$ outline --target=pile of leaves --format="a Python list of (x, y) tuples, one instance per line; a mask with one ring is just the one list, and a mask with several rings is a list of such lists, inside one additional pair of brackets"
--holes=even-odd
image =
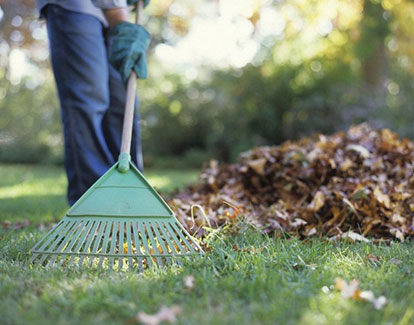
[[(334, 237), (359, 236), (364, 240), (366, 235), (375, 238), (397, 238), (401, 241), (414, 234), (414, 142), (407, 139), (399, 139), (398, 135), (387, 129), (376, 130), (365, 124), (352, 127), (346, 132), (340, 132), (329, 136), (319, 135), (294, 142), (286, 142), (278, 146), (258, 147), (242, 154), (237, 163), (220, 165), (215, 161), (211, 161), (208, 167), (202, 172), (200, 183), (182, 191), (168, 201), (180, 220), (190, 232), (198, 236), (205, 234), (202, 226), (208, 224), (214, 227), (230, 224), (240, 217), (246, 218), (262, 228), (265, 233), (288, 233), (306, 237), (314, 235)], [(205, 216), (200, 213), (191, 213), (195, 204), (204, 208)], [(195, 214), (194, 218), (188, 217)]]

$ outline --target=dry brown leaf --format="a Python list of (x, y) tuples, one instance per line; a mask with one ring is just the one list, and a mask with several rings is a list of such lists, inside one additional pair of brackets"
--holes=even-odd
[(369, 242), (369, 240), (363, 236), (359, 234), (352, 231), (348, 231), (340, 235), (340, 238), (343, 239), (349, 240), (353, 242), (358, 241), (365, 242)]
[(176, 322), (176, 318), (178, 315), (182, 313), (182, 307), (177, 305), (174, 305), (170, 307), (162, 306), (159, 311), (155, 314), (151, 315), (141, 311), (137, 314), (136, 319), (139, 322), (145, 325), (157, 325), (161, 323), (162, 322), (167, 322), (171, 324), (175, 323)]
[(348, 158), (347, 158), (341, 163), (340, 168), (342, 171), (346, 171), (354, 166), (354, 164), (352, 160)]
[(11, 225), (11, 222), (7, 220), (3, 221), (2, 222), (2, 228), (5, 229), (9, 229)]
[(375, 264), (380, 261), (382, 260), (381, 256), (377, 256), (372, 254), (368, 254), (365, 258), (367, 260)]
[(318, 232), (317, 231), (315, 227), (313, 227), (309, 229), (305, 232), (305, 236), (309, 237), (314, 235)]
[(291, 224), (294, 228), (302, 226), (307, 224), (308, 223), (304, 220), (300, 218), (295, 218)]
[(353, 144), (349, 144), (346, 148), (347, 150), (351, 150), (356, 152), (360, 154), (362, 158), (369, 158), (370, 154), (368, 150), (364, 147), (361, 145)]
[[(206, 212), (206, 218), (214, 229), (223, 226), (234, 227), (240, 219), (235, 217), (245, 218), (261, 227), (265, 233), (276, 233), (285, 232), (303, 237), (315, 235), (339, 236), (349, 231), (350, 240), (360, 240), (351, 233), (360, 233), (374, 240), (404, 239), (414, 237), (414, 221), (411, 217), (414, 210), (414, 141), (406, 140), (399, 140), (398, 135), (388, 130), (375, 130), (365, 124), (351, 127), (348, 131), (326, 136), (322, 135), (301, 139), (295, 142), (289, 141), (277, 146), (258, 147), (240, 155), (239, 161), (233, 164), (220, 164), (213, 160), (202, 173), (201, 178), (202, 182), (187, 188), (179, 193), (169, 201), (178, 218), (190, 233), (200, 238), (208, 233), (197, 224), (201, 220), (196, 219), (197, 227), (190, 228), (192, 224), (187, 217), (191, 214), (190, 207), (195, 204), (203, 206)], [(223, 200), (230, 202), (231, 206), (223, 206)]]
[(402, 243), (403, 242), (405, 241), (405, 237), (403, 233), (397, 228), (394, 228), (390, 230), (390, 233), (395, 236), (395, 238), (399, 239)]
[(260, 158), (262, 159), (251, 160), (253, 161), (248, 162), (248, 166), (254, 170), (258, 174), (263, 176), (264, 174), (264, 168), (266, 163), (266, 159), (264, 158)]
[(392, 216), (392, 222), (396, 224), (404, 224), (406, 220), (404, 217), (403, 217), (398, 213), (394, 213)]
[(382, 192), (380, 188), (377, 185), (374, 190), (374, 195), (378, 202), (382, 204), (387, 208), (390, 208), (390, 197)]
[(310, 211), (316, 212), (322, 208), (325, 202), (325, 197), (322, 191), (318, 191), (313, 198), (312, 202), (310, 203), (308, 207)]

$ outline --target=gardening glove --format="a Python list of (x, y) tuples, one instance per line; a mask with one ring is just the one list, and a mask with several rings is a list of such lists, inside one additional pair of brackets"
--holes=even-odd
[(143, 26), (134, 24), (127, 22), (121, 22), (114, 27), (111, 32), (112, 41), (109, 60), (112, 65), (119, 71), (124, 82), (126, 83), (132, 70), (134, 70), (138, 78), (145, 79), (147, 78), (147, 70), (146, 53), (150, 43), (151, 37), (147, 30)]
[[(127, 0), (127, 4), (130, 5), (135, 5), (137, 4), (137, 0)], [(150, 0), (143, 0), (144, 4), (144, 8), (145, 7), (149, 4)]]

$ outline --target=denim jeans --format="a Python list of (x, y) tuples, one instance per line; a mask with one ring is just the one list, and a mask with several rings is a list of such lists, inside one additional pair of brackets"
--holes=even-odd
[[(90, 15), (67, 10), (57, 5), (47, 5), (43, 10), (46, 21), (50, 47), (52, 66), (57, 86), (61, 109), (61, 116), (63, 125), (65, 165), (68, 181), (68, 201), (71, 205), (104, 173), (117, 161), (120, 148), (126, 90), (119, 74), (108, 62), (108, 51), (110, 44), (107, 31), (99, 20), (95, 17)], [(142, 169), (142, 160), (139, 130), (138, 103), (137, 99), (131, 150), (131, 159), (138, 168)]]

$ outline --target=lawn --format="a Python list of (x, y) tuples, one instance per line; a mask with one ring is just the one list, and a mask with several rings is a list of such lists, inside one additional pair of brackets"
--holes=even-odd
[[(177, 316), (179, 324), (414, 324), (414, 243), (375, 244), (369, 243), (334, 243), (320, 238), (302, 242), (294, 238), (273, 238), (261, 235), (258, 231), (241, 222), (236, 232), (219, 232), (210, 242), (211, 248), (203, 258), (185, 262), (183, 268), (171, 267), (158, 270), (149, 270), (141, 274), (129, 272), (111, 272), (89, 269), (85, 270), (31, 267), (28, 262), (30, 248), (42, 235), (39, 225), (54, 222), (62, 216), (67, 208), (64, 196), (66, 181), (60, 168), (21, 166), (0, 166), (0, 221), (19, 221), (30, 220), (30, 226), (17, 230), (0, 229), (0, 324), (137, 324), (135, 317), (140, 310), (152, 315), (163, 306), (180, 305), (183, 312)], [(359, 300), (343, 298), (333, 286), (337, 277), (347, 280), (358, 279), (362, 290), (372, 290), (375, 296), (385, 295), (388, 303), (380, 310), (375, 309), (371, 303)], [(164, 193), (196, 179), (196, 171), (157, 170), (147, 172), (148, 179)], [(183, 280), (190, 275), (194, 276), (194, 286), (186, 287)]]

